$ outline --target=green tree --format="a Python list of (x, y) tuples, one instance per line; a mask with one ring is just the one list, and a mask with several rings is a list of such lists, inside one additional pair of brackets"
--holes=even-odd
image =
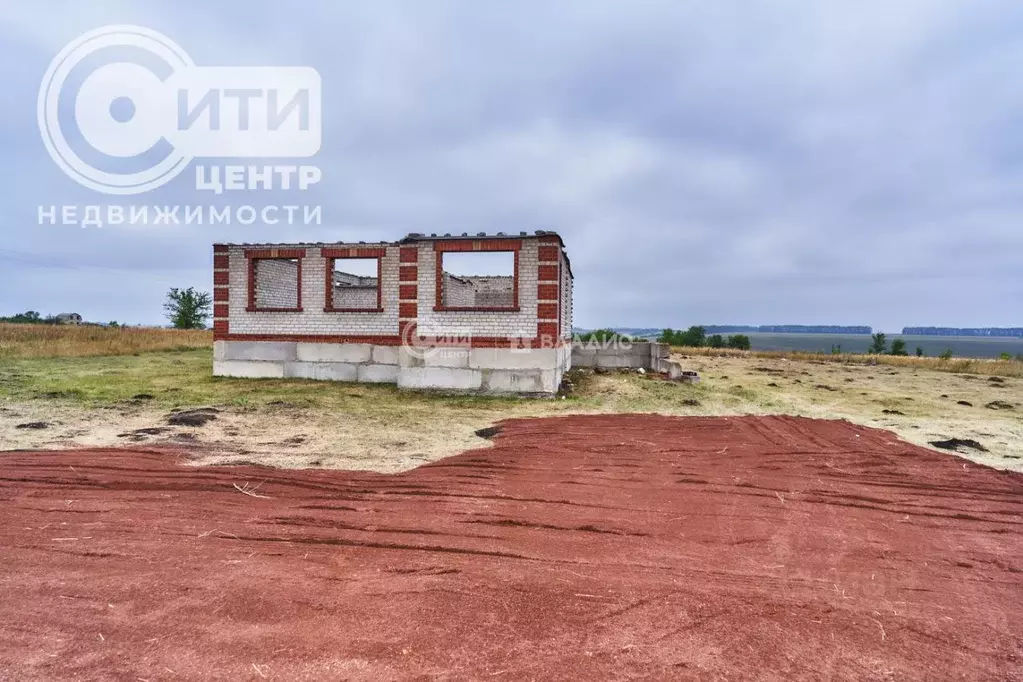
[(953, 355), (953, 350), (949, 348), (940, 354), (939, 358), (942, 360), (950, 360)]
[(702, 347), (706, 345), (706, 327), (693, 325), (682, 334), (682, 346), (695, 347)]
[(210, 293), (196, 291), (192, 286), (186, 289), (171, 288), (167, 295), (167, 300), (164, 304), (165, 315), (176, 329), (205, 329), (206, 321), (210, 316), (212, 297)]
[(697, 347), (701, 347), (707, 345), (706, 329), (701, 326), (692, 326), (685, 331), (679, 330), (674, 330), (670, 328), (664, 329), (658, 339), (659, 342), (674, 346)]
[(30, 311), (32, 310), (6, 317), (0, 317), (0, 322), (7, 322), (21, 324), (35, 324), (42, 323), (44, 320), (37, 311)]
[(743, 334), (729, 335), (726, 343), (729, 348), (744, 350), (751, 350), (751, 342), (749, 336)]
[(872, 335), (872, 343), (867, 352), (870, 354), (885, 354), (887, 350), (887, 345), (886, 336), (883, 332), (879, 332)]
[(725, 345), (725, 340), (721, 334), (715, 334), (707, 337), (707, 345), (712, 348), (723, 348)]
[(922, 347), (921, 346), (917, 346), (915, 351), (917, 357), (923, 357), (924, 355), (924, 351)]
[(905, 341), (902, 339), (894, 339), (891, 346), (890, 355), (897, 356), (907, 356), (908, 354)]

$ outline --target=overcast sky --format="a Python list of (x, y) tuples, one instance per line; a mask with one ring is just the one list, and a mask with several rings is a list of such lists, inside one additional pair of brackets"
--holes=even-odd
[[(0, 245), (0, 313), (78, 311), (89, 320), (162, 323), (161, 301), (168, 286), (211, 288), (212, 242), (393, 240), (408, 233), (558, 230), (565, 239), (575, 275), (576, 326), (686, 326), (690, 324), (867, 324), (888, 332), (906, 325), (1020, 326), (1023, 319), (1023, 4), (1012, 0), (834, 0), (471, 2), (105, 1), (4, 1), (0, 6), (0, 45), (3, 241)], [(36, 223), (38, 205), (209, 204), (188, 170), (162, 189), (137, 197), (115, 198), (80, 187), (60, 171), (43, 148), (35, 118), (40, 79), (57, 52), (80, 33), (106, 24), (139, 24), (167, 34), (200, 65), (313, 66), (323, 76), (323, 147), (314, 161), (325, 173), (319, 189), (299, 199), (323, 205), (322, 226), (137, 226), (94, 229)], [(234, 203), (267, 203), (268, 196), (255, 196)]]

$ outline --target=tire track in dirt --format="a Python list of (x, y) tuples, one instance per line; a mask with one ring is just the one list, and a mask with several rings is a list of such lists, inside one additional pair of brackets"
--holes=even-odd
[(107, 450), (0, 454), (0, 679), (212, 677), (287, 679), (389, 679), (429, 675), (458, 679), (568, 679), (716, 677), (871, 679), (928, 678), (1023, 679), (1023, 475), (1000, 472), (901, 442), (891, 434), (846, 424), (784, 417), (692, 418), (628, 415), (508, 421), (490, 449), (473, 451), (396, 475), (315, 470), (289, 471), (254, 467), (194, 468), (174, 451)]

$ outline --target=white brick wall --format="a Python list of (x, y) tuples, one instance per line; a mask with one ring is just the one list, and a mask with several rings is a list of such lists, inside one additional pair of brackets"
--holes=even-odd
[(382, 313), (366, 312), (346, 313), (324, 312), (326, 292), (326, 259), (322, 258), (319, 247), (308, 247), (302, 263), (302, 296), (303, 312), (248, 312), (248, 267), (243, 246), (231, 246), (229, 251), (230, 261), (229, 329), (231, 334), (294, 334), (317, 335), (384, 335), (393, 336), (398, 334), (398, 268), (399, 246), (387, 246), (386, 254), (382, 259)]
[(256, 284), (255, 288), (256, 308), (298, 308), (298, 264), (297, 259), (284, 260), (278, 259), (260, 259), (255, 262)]
[[(399, 245), (369, 244), (355, 248), (385, 248), (381, 279), (383, 312), (359, 312), (351, 313), (325, 312), (327, 262), (318, 246), (290, 246), (286, 248), (306, 248), (306, 256), (302, 261), (302, 312), (248, 312), (248, 264), (243, 245), (229, 246), (229, 330), (230, 334), (273, 335), (319, 335), (398, 336)], [(402, 245), (418, 249), (418, 330), (423, 335), (470, 335), (474, 337), (533, 338), (537, 336), (537, 295), (538, 239), (523, 238), (519, 255), (519, 312), (435, 311), (436, 293), (436, 254), (430, 241)], [(563, 336), (571, 334), (571, 280), (562, 261), (561, 308)], [(249, 246), (255, 250), (267, 247)]]
[(521, 337), (532, 338), (537, 335), (537, 240), (524, 238), (519, 255), (519, 312), (434, 311), (436, 288), (436, 255), (430, 242), (419, 242), (418, 330), (424, 335), (463, 334), (486, 337)]
[(571, 338), (572, 334), (572, 279), (563, 253), (560, 258), (561, 290), (560, 310), (561, 324), (561, 334), (562, 338)]

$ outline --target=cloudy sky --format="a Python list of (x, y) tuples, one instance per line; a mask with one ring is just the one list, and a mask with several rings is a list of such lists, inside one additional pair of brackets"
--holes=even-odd
[[(216, 241), (392, 240), (406, 233), (557, 230), (564, 236), (574, 268), (577, 326), (676, 326), (734, 323), (868, 324), (889, 332), (906, 325), (1019, 326), (1023, 319), (1023, 4), (1010, 0), (835, 0), (633, 1), (417, 2), (153, 1), (4, 0), (0, 5), (0, 44), (3, 240), (0, 244), (0, 313), (78, 311), (89, 319), (161, 324), (161, 302), (168, 286), (210, 288), (211, 244)], [(133, 198), (110, 197), (81, 187), (62, 173), (46, 153), (35, 121), (41, 77), (60, 48), (83, 32), (107, 24), (139, 24), (168, 35), (200, 65), (313, 66), (323, 77), (323, 146), (315, 161), (325, 176), (317, 189), (297, 198), (323, 207), (323, 225), (142, 225), (95, 228), (37, 223), (38, 206), (210, 204), (189, 170), (159, 190)], [(295, 203), (265, 194), (230, 200), (236, 203)]]

